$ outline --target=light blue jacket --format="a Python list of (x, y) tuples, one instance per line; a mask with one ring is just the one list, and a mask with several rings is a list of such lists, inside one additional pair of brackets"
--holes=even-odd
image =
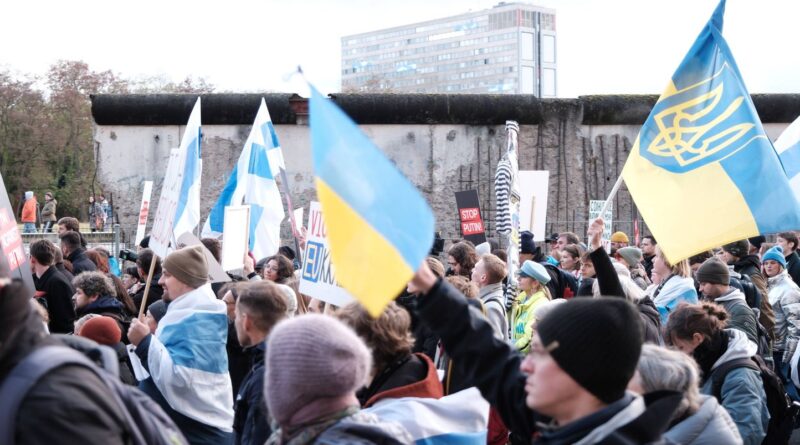
[[(759, 445), (765, 437), (770, 417), (766, 402), (766, 397), (760, 373), (752, 369), (746, 368), (737, 368), (729, 371), (721, 388), (721, 404), (726, 410), (737, 427), (745, 445)], [(749, 340), (744, 332), (734, 329), (726, 329), (730, 337), (727, 350), (712, 367), (712, 371), (721, 365), (732, 360), (751, 357), (756, 354), (757, 346)], [(712, 395), (712, 378), (707, 378), (700, 390), (702, 394)]]
[(743, 444), (742, 439), (735, 424), (726, 410), (711, 396), (701, 396), (701, 404), (697, 412), (672, 427), (664, 434), (664, 438), (676, 444), (689, 445), (726, 445)]

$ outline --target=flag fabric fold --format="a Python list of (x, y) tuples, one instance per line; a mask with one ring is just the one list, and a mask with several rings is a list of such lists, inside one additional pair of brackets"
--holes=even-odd
[(187, 232), (193, 232), (200, 221), (200, 193), (202, 168), (201, 153), (201, 101), (198, 97), (186, 126), (179, 148), (180, 156), (180, 163), (177, 170), (183, 172), (179, 196), (174, 217), (173, 232), (176, 239), (181, 235)]
[(673, 264), (696, 253), (734, 241), (758, 235), (800, 228), (800, 206), (793, 194), (776, 152), (765, 133), (731, 52), (721, 34), (725, 4), (722, 0), (681, 63), (641, 129), (623, 170), (623, 177), (639, 210), (667, 258)]
[(345, 113), (311, 86), (310, 119), (313, 161), (317, 192), (326, 224), (332, 259), (337, 279), (373, 316), (377, 316), (389, 302), (393, 300), (406, 285), (429, 252), (434, 236), (434, 216), (425, 199)]
[(775, 142), (774, 147), (778, 153), (786, 174), (790, 182), (791, 187), (796, 197), (800, 200), (800, 116), (788, 127), (787, 127)]
[(274, 178), (283, 166), (283, 158), (280, 146), (264, 99), (262, 98), (253, 126), (237, 162), (209, 216), (204, 225), (202, 233), (204, 237), (221, 237), (224, 225), (224, 209), (228, 206), (246, 204), (251, 206), (249, 244), (250, 249), (256, 258), (260, 259), (276, 253), (280, 245), (280, 225), (285, 215), (279, 192)]

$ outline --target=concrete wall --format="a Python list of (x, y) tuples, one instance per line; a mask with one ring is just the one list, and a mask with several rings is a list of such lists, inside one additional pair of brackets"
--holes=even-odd
[[(437, 216), (437, 228), (444, 238), (459, 238), (454, 191), (478, 189), (487, 229), (493, 234), (495, 209), (493, 179), (497, 163), (506, 148), (505, 119), (519, 120), (520, 170), (550, 170), (550, 182), (547, 221), (547, 233), (568, 230), (585, 234), (589, 200), (606, 198), (620, 172), (641, 126), (656, 96), (613, 96), (539, 101), (525, 97), (418, 95), (348, 95), (334, 98), (367, 134), (426, 196)], [(155, 180), (151, 225), (170, 148), (178, 146), (186, 118), (194, 98), (190, 96), (94, 96), (93, 113), (96, 123), (95, 138), (99, 145), (98, 179), (112, 195), (125, 234), (134, 236), (143, 180)], [(237, 96), (226, 103), (219, 95), (204, 96), (203, 119), (203, 168), (201, 206), (204, 219), (224, 185), (246, 139), (260, 96)], [(295, 206), (306, 206), (315, 198), (310, 148), (310, 135), (303, 102), (284, 95), (272, 95), (267, 99), (284, 153)], [(758, 111), (771, 117), (764, 126), (774, 139), (800, 111), (800, 97), (781, 95), (756, 98)], [(624, 185), (614, 205), (615, 229), (632, 233), (632, 222), (639, 215)], [(777, 103), (783, 107), (781, 113), (769, 105)], [(173, 110), (164, 113), (165, 104), (173, 104)], [(283, 233), (288, 238), (288, 221)]]

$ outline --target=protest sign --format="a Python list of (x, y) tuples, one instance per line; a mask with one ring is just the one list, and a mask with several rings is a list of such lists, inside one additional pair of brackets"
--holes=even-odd
[(301, 271), (301, 277), (299, 289), (301, 293), (337, 306), (342, 306), (353, 301), (353, 297), (343, 288), (339, 286), (336, 280), (330, 253), (329, 245), (326, 235), (326, 230), (321, 207), (319, 202), (311, 201), (308, 219), (308, 229), (304, 259)]
[(229, 271), (243, 268), (244, 262), (244, 257), (247, 253), (248, 247), (248, 238), (250, 223), (250, 205), (242, 205), (240, 206), (226, 206), (224, 209), (224, 215), (223, 238), (221, 260), (222, 267), (225, 271)]
[[(604, 242), (610, 240), (612, 232), (612, 209), (610, 205), (603, 216), (602, 216), (605, 224), (604, 227), (603, 238)], [(589, 222), (593, 221), (600, 216), (600, 213), (604, 206), (606, 201), (604, 200), (590, 200), (589, 213)]]
[(144, 187), (140, 209), (136, 234), (134, 245), (138, 245), (141, 242), (145, 235), (147, 221), (149, 214), (150, 203), (153, 181), (144, 181)]
[(549, 171), (518, 171), (518, 180), (521, 198), (520, 209), (520, 231), (528, 230), (533, 233), (535, 241), (543, 241), (545, 238), (545, 227), (547, 210), (549, 179)]
[(458, 210), (461, 231), (463, 238), (470, 241), (477, 246), (482, 243), (486, 242), (485, 228), (482, 220), (477, 190), (468, 190), (455, 193)]
[(179, 161), (180, 151), (176, 147), (170, 150), (170, 155), (153, 224), (149, 246), (153, 250), (155, 254), (163, 258), (167, 255), (172, 238), (174, 218), (178, 200), (183, 173), (178, 171), (180, 159)]
[(23, 281), (30, 296), (34, 295), (35, 289), (27, 256), (23, 246), (22, 240), (3, 180), (2, 175), (0, 175), (0, 278), (17, 278)]

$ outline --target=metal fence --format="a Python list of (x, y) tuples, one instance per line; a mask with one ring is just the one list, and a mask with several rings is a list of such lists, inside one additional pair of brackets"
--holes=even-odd
[[(114, 224), (110, 231), (94, 232), (81, 230), (81, 234), (87, 242), (88, 248), (98, 247), (102, 247), (106, 249), (114, 256), (118, 256), (121, 249), (125, 249), (129, 248), (128, 243), (123, 240), (121, 229), (119, 224)], [(26, 254), (29, 253), (29, 248), (30, 244), (42, 239), (46, 239), (58, 245), (59, 241), (57, 232), (47, 233), (38, 232), (36, 233), (22, 233), (22, 226), (19, 227)]]

